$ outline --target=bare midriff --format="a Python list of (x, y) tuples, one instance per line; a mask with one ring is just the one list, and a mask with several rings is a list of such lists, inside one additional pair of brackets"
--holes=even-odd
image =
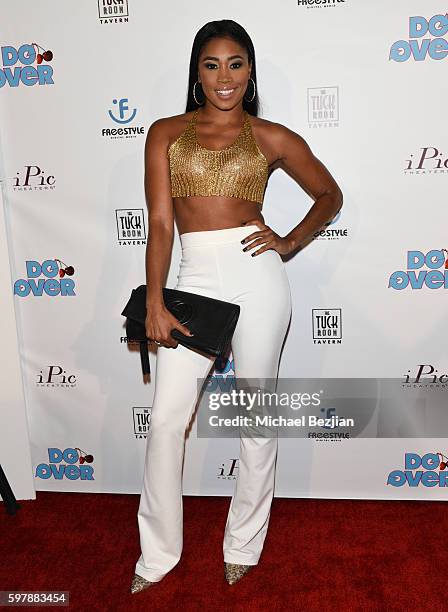
[(181, 198), (179, 197), (173, 198), (175, 219), (179, 235), (189, 232), (217, 230), (241, 226), (248, 220), (258, 219), (264, 224), (260, 203), (224, 196), (190, 196)]

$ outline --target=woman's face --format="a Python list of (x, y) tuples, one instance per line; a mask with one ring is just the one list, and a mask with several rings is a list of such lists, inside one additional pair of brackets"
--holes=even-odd
[(205, 96), (211, 105), (223, 110), (230, 110), (240, 103), (245, 94), (250, 76), (251, 69), (246, 50), (230, 38), (215, 38), (207, 42), (200, 52), (198, 64), (198, 79), (202, 86)]

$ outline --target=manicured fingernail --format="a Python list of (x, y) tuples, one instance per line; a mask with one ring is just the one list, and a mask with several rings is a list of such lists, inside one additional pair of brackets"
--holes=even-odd
[(251, 255), (252, 257), (256, 255), (256, 253), (252, 253)]
[(242, 241), (241, 239), (241, 244), (244, 244), (245, 243), (245, 239), (243, 239)]

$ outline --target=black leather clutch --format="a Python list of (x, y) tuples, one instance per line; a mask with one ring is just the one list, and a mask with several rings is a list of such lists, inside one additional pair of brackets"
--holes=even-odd
[[(180, 323), (187, 326), (194, 335), (190, 337), (183, 334), (178, 329), (173, 329), (171, 334), (179, 343), (187, 347), (198, 349), (212, 356), (218, 357), (224, 354), (229, 347), (240, 313), (240, 306), (229, 302), (193, 293), (175, 289), (162, 288), (164, 305), (176, 318)], [(128, 341), (139, 342), (143, 374), (150, 373), (150, 368), (145, 324), (146, 316), (146, 285), (142, 285), (132, 291), (130, 299), (121, 314), (126, 317), (126, 332)]]

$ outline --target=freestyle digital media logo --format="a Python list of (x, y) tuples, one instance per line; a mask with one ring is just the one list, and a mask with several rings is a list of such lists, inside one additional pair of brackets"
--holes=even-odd
[(55, 189), (55, 179), (54, 175), (48, 174), (46, 175), (45, 171), (40, 167), (36, 165), (25, 165), (23, 170), (17, 172), (13, 180), (13, 191), (36, 191), (51, 190)]
[(421, 154), (419, 155), (417, 164), (413, 159), (414, 155), (410, 154), (410, 159), (406, 160), (407, 165), (404, 170), (405, 175), (443, 173), (448, 170), (448, 157), (442, 158), (443, 154), (435, 147), (421, 147)]
[[(113, 122), (121, 126), (125, 126), (134, 120), (137, 113), (137, 108), (130, 109), (128, 105), (129, 101), (126, 97), (120, 99), (113, 99), (112, 103), (114, 108), (108, 110), (108, 115)], [(102, 135), (109, 137), (112, 139), (123, 139), (134, 138), (138, 135), (144, 134), (144, 127), (140, 126), (131, 126), (127, 127), (102, 128)]]
[(348, 228), (334, 228), (328, 227), (339, 221), (341, 214), (340, 210), (331, 221), (325, 223), (324, 228), (318, 231), (313, 234), (314, 239), (323, 240), (321, 239), (333, 240), (337, 240), (348, 236)]
[(393, 470), (389, 473), (386, 484), (395, 487), (401, 487), (406, 485), (412, 487), (416, 487), (421, 485), (425, 487), (446, 487), (448, 479), (448, 471), (445, 472), (448, 458), (440, 452), (432, 453), (428, 453), (422, 456), (417, 453), (410, 452), (405, 454), (404, 470), (399, 469)]
[(407, 270), (398, 270), (393, 272), (389, 278), (388, 288), (399, 290), (405, 289), (409, 287), (414, 290), (422, 289), (424, 286), (429, 289), (448, 288), (448, 259), (445, 258), (444, 252), (448, 254), (447, 249), (431, 250), (426, 253), (417, 250), (407, 251)]
[(439, 388), (448, 386), (448, 373), (440, 374), (438, 369), (436, 369), (432, 364), (418, 364), (418, 368), (416, 374), (412, 376), (410, 368), (404, 376), (405, 381), (402, 383), (402, 387), (409, 388)]
[(146, 233), (143, 209), (116, 209), (116, 219), (118, 239), (119, 245), (123, 246), (134, 245), (146, 245)]
[[(50, 85), (54, 84), (53, 77), (53, 68), (44, 62), (50, 62), (53, 58), (53, 52), (49, 50), (45, 50), (36, 43), (24, 44), (18, 48), (10, 45), (1, 47), (1, 55), (2, 67), (0, 70), (0, 87), (7, 85), (11, 87), (17, 87), (21, 85), (29, 86), (40, 85)], [(37, 66), (33, 66), (34, 62)]]
[(306, 6), (306, 8), (325, 8), (334, 7), (340, 4), (345, 2), (345, 0), (298, 0), (298, 6)]
[(129, 14), (128, 4), (128, 0), (98, 0), (98, 12), (100, 23), (104, 24), (109, 23), (127, 23)]
[(115, 115), (112, 110), (108, 109), (109, 116), (117, 123), (122, 124), (126, 124), (132, 121), (135, 117), (137, 111), (135, 108), (130, 111), (127, 98), (123, 98), (119, 100), (113, 98), (113, 103), (116, 107), (118, 112), (118, 116)]
[(333, 87), (317, 88), (308, 88), (308, 126), (314, 128), (339, 127), (339, 94), (338, 85)]
[(65, 276), (73, 276), (74, 272), (73, 266), (68, 266), (58, 259), (45, 260), (41, 263), (35, 260), (30, 260), (26, 261), (26, 269), (27, 279), (22, 278), (15, 281), (14, 286), (14, 295), (21, 297), (26, 297), (31, 294), (37, 297), (41, 297), (44, 295), (51, 297), (59, 296), (75, 296), (75, 283), (73, 279)]
[(405, 62), (411, 58), (416, 61), (424, 61), (429, 58), (433, 60), (440, 60), (445, 58), (448, 53), (448, 42), (446, 38), (442, 38), (448, 33), (448, 15), (436, 14), (428, 20), (422, 16), (413, 16), (409, 17), (408, 40), (398, 40), (393, 43), (390, 48), (389, 59), (398, 62)]
[(57, 448), (48, 448), (48, 463), (42, 463), (37, 466), (35, 477), (47, 480), (52, 478), (56, 480), (61, 480), (65, 479), (72, 480), (94, 480), (94, 468), (90, 465), (85, 465), (93, 463), (94, 459), (93, 454), (88, 454), (76, 447), (77, 448), (67, 448), (64, 450)]
[(147, 435), (149, 431), (151, 415), (151, 407), (133, 407), (133, 414), (134, 434), (136, 439), (146, 439)]
[(344, 423), (345, 418), (338, 415), (336, 409), (337, 408), (321, 407), (320, 412), (322, 415), (314, 428), (320, 428), (324, 432), (314, 431), (308, 431), (307, 437), (316, 441), (317, 442), (339, 442), (343, 439), (349, 439), (351, 435), (350, 431), (330, 431), (332, 430), (341, 428), (339, 423)]
[(36, 386), (40, 388), (71, 388), (76, 387), (77, 379), (75, 374), (68, 374), (66, 370), (60, 365), (49, 365), (45, 368), (41, 369), (37, 377)]
[(335, 309), (312, 309), (312, 318), (313, 336), (314, 344), (342, 344), (342, 311), (339, 307)]

